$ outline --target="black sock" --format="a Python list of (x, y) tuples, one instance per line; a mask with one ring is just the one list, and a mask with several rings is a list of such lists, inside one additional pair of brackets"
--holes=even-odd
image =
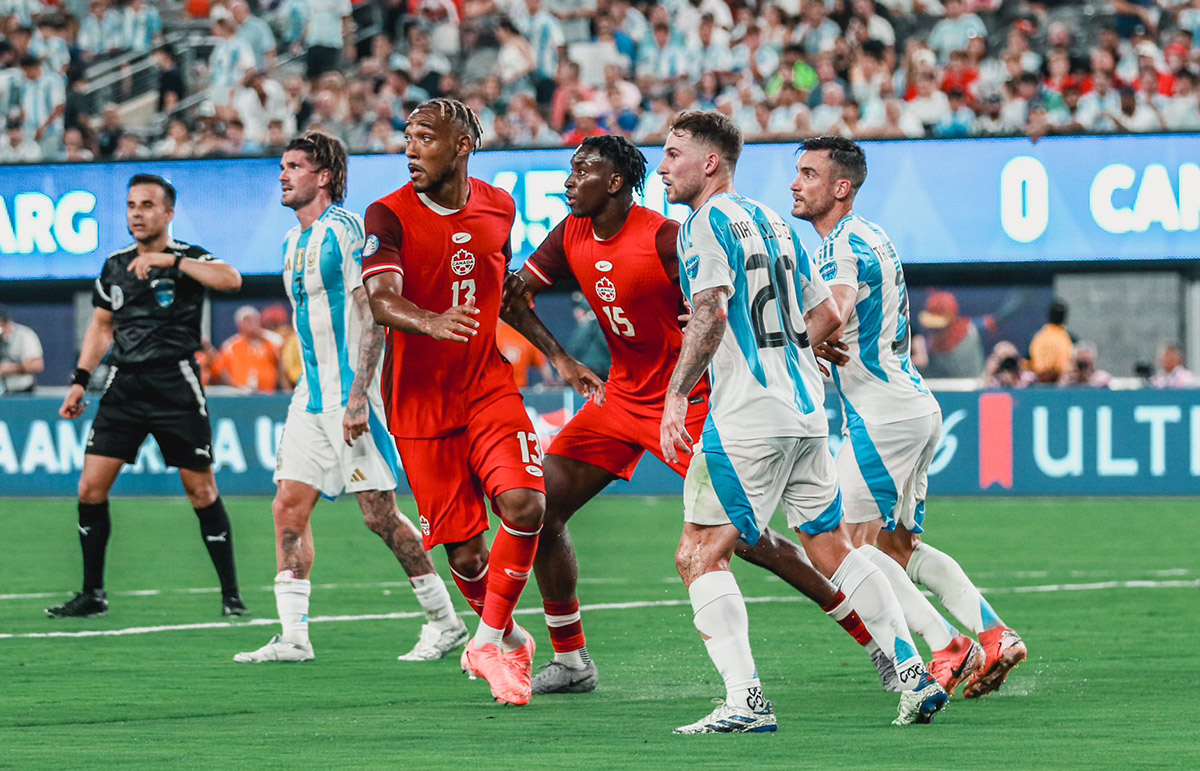
[(83, 559), (83, 591), (102, 590), (104, 585), (104, 572), (106, 549), (111, 530), (111, 522), (109, 512), (109, 504), (107, 500), (101, 503), (90, 504), (79, 501), (78, 506), (78, 527)]
[(203, 539), (219, 578), (223, 595), (227, 597), (237, 595), (238, 589), (233, 549), (232, 528), (222, 500), (219, 496), (211, 505), (202, 509), (195, 509)]

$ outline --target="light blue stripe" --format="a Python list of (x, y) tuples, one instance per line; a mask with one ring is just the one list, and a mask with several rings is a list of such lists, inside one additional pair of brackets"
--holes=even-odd
[[(842, 391), (843, 401), (846, 411), (846, 424), (858, 467), (879, 509), (884, 522), (884, 530), (893, 531), (896, 525), (895, 513), (898, 497), (896, 486), (882, 460), (867, 431), (865, 423)], [(834, 372), (835, 381), (841, 391), (840, 377)]]
[(398, 453), (392, 437), (373, 409), (368, 406), (369, 433), (377, 449), (387, 464), (397, 482), (400, 480), (400, 467)]
[(925, 518), (926, 510), (925, 500), (920, 500), (915, 504), (914, 519), (914, 524), (910, 532), (919, 533), (923, 533), (923, 522)]
[(709, 224), (715, 236), (726, 254), (734, 279), (734, 296), (743, 300), (729, 303), (728, 312), (729, 326), (752, 374), (763, 387), (767, 387), (766, 375), (760, 357), (749, 316), (750, 310), (745, 264), (745, 257), (740, 242), (730, 231), (730, 218), (715, 206), (709, 208)]
[(866, 283), (869, 291), (866, 298), (855, 305), (859, 322), (858, 337), (860, 357), (866, 369), (884, 382), (890, 382), (879, 361), (879, 346), (883, 320), (882, 297), (882, 273), (877, 257), (863, 238), (855, 233), (851, 233), (848, 238), (849, 243), (857, 257), (859, 280)]
[(836, 530), (843, 519), (844, 509), (840, 487), (835, 498), (821, 515), (814, 519), (801, 525), (800, 530), (811, 535), (818, 535)]
[[(296, 303), (296, 325), (304, 367), (304, 373), (309, 393), (307, 411), (311, 413), (321, 413), (323, 405), (319, 372), (314, 340), (312, 332), (309, 307), (311, 302), (305, 287), (305, 262), (302, 258), (299, 270), (293, 272), (293, 293)], [(310, 227), (301, 233), (296, 249), (302, 253), (306, 251), (312, 231)], [(294, 259), (294, 253), (288, 259)]]
[(741, 534), (741, 539), (751, 546), (755, 545), (761, 536), (753, 508), (730, 460), (724, 450), (717, 430), (709, 415), (703, 434), (702, 448), (713, 488), (731, 522)]
[[(900, 308), (904, 307), (908, 301), (908, 295), (902, 266), (896, 254), (894, 245), (883, 230), (878, 226), (860, 217), (859, 220), (877, 236), (888, 251), (893, 256), (898, 296), (897, 317), (897, 330), (894, 340), (898, 341), (903, 340), (909, 331), (910, 321), (908, 314), (900, 313)], [(910, 348), (906, 348), (896, 354), (901, 370), (908, 375), (913, 386), (921, 393), (930, 393), (926, 389), (920, 376), (911, 365)]]
[(319, 260), (322, 279), (328, 300), (335, 343), (338, 353), (338, 363), (341, 385), (341, 406), (346, 406), (354, 376), (354, 371), (350, 364), (345, 317), (347, 299), (343, 273), (342, 257), (336, 235), (332, 228), (327, 228), (322, 246)]

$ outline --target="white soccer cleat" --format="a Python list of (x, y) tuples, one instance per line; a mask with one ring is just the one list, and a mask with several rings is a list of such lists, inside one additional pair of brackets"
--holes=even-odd
[(407, 653), (397, 657), (401, 661), (432, 661), (439, 660), (447, 656), (450, 652), (466, 643), (470, 636), (469, 630), (463, 621), (456, 617), (457, 625), (448, 629), (437, 628), (431, 621), (423, 625), (416, 645)]
[(598, 670), (590, 659), (582, 669), (574, 669), (560, 662), (552, 660), (543, 666), (533, 678), (531, 686), (533, 694), (586, 693), (594, 691), (598, 683)]
[(938, 712), (946, 706), (949, 697), (945, 690), (932, 675), (926, 673), (917, 689), (902, 692), (898, 709), (898, 717), (893, 721), (893, 725), (907, 725), (915, 723), (930, 723)]
[(673, 729), (675, 734), (748, 733), (773, 732), (777, 731), (777, 722), (771, 704), (768, 700), (763, 711), (754, 711), (732, 706), (718, 699), (718, 706), (706, 717), (694, 723)]
[(238, 653), (233, 657), (233, 661), (237, 663), (294, 662), (312, 661), (315, 657), (311, 643), (299, 644), (284, 641), (280, 636), (276, 635), (264, 646), (254, 651)]

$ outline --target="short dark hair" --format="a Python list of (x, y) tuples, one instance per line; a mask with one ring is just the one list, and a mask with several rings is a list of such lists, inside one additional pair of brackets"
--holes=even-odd
[(640, 193), (644, 186), (647, 164), (645, 156), (634, 144), (624, 137), (613, 135), (603, 135), (584, 138), (579, 148), (593, 150), (603, 158), (612, 163), (615, 171), (622, 176), (625, 185)]
[(473, 139), (472, 153), (482, 145), (483, 133), (482, 125), (478, 116), (469, 106), (456, 99), (440, 97), (427, 100), (419, 103), (409, 116), (410, 119), (417, 112), (424, 110), (438, 111), (441, 117), (457, 125)]
[(686, 111), (675, 115), (669, 127), (669, 131), (676, 134), (688, 132), (693, 138), (713, 145), (733, 168), (739, 159), (742, 150), (743, 142), (741, 131), (729, 117), (717, 111)]
[(1059, 325), (1065, 325), (1068, 312), (1068, 305), (1061, 299), (1056, 298), (1051, 304), (1049, 309), (1048, 318), (1049, 323)]
[(171, 182), (161, 176), (147, 173), (139, 173), (130, 178), (128, 185), (129, 190), (136, 185), (155, 185), (159, 187), (163, 190), (164, 198), (168, 208), (174, 208), (177, 197), (176, 189)]
[(304, 152), (317, 169), (328, 169), (331, 174), (328, 190), (331, 200), (338, 205), (345, 200), (347, 185), (347, 170), (348, 165), (346, 151), (340, 140), (324, 132), (312, 130), (292, 139), (286, 146), (285, 151), (298, 150)]
[(827, 151), (831, 162), (845, 179), (849, 180), (854, 194), (861, 188), (867, 176), (867, 166), (864, 152), (857, 143), (840, 136), (821, 136), (804, 140), (800, 146), (800, 151)]

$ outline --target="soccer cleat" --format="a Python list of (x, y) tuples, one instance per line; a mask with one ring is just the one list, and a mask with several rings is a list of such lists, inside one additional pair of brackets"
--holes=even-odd
[(521, 631), (525, 634), (526, 642), (516, 650), (503, 653), (513, 673), (529, 687), (532, 675), (532, 665), (536, 650), (536, 643), (532, 635), (522, 629)]
[(448, 629), (440, 628), (436, 626), (431, 622), (424, 624), (421, 629), (419, 639), (413, 648), (407, 653), (397, 657), (401, 661), (433, 661), (442, 659), (452, 651), (461, 646), (469, 639), (470, 634), (468, 629), (461, 619), (455, 617), (457, 625)]
[(952, 697), (959, 684), (970, 678), (983, 667), (985, 658), (983, 648), (975, 641), (964, 635), (959, 635), (953, 639), (947, 647), (934, 653), (928, 668), (931, 675), (936, 679), (946, 692), (948, 696)]
[(254, 651), (235, 654), (232, 661), (239, 663), (295, 662), (312, 661), (315, 657), (311, 643), (299, 644), (284, 641), (280, 636), (276, 635), (264, 646)]
[(985, 652), (985, 662), (979, 672), (967, 684), (963, 691), (964, 698), (978, 698), (998, 689), (1003, 683), (1011, 670), (1027, 657), (1027, 649), (1020, 636), (1013, 629), (1003, 626), (979, 633), (979, 640)]
[(560, 662), (552, 660), (543, 666), (532, 680), (532, 694), (552, 694), (561, 693), (568, 694), (593, 692), (596, 688), (598, 681), (598, 672), (594, 662), (589, 660), (583, 669), (574, 669)]
[(108, 603), (105, 590), (100, 589), (78, 592), (72, 599), (60, 605), (44, 609), (47, 615), (54, 618), (80, 618), (101, 617), (107, 615), (108, 609)]
[(468, 660), (466, 647), (465, 646), (460, 657), (460, 666), (463, 672), (470, 680), (474, 680), (478, 678), (478, 674), (472, 669), (469, 661)]
[(740, 733), (753, 733), (776, 732), (777, 722), (771, 703), (767, 701), (764, 711), (754, 711), (730, 705), (717, 698), (718, 706), (706, 717), (694, 723), (678, 727), (673, 732), (677, 734)]
[(898, 715), (892, 725), (907, 725), (915, 723), (930, 723), (938, 712), (946, 706), (949, 696), (933, 676), (926, 673), (915, 690), (908, 690), (901, 693)]
[(241, 617), (250, 615), (249, 611), (238, 594), (237, 595), (224, 596), (222, 600), (222, 615), (225, 617)]
[(874, 646), (870, 651), (871, 659), (876, 668), (880, 678), (882, 687), (885, 692), (899, 693), (903, 690), (891, 659), (879, 646)]
[(499, 702), (521, 706), (529, 703), (531, 696), (528, 679), (522, 683), (499, 647), (493, 643), (477, 647), (473, 640), (465, 647), (464, 656), (468, 666), (463, 670), (487, 681), (494, 698)]

